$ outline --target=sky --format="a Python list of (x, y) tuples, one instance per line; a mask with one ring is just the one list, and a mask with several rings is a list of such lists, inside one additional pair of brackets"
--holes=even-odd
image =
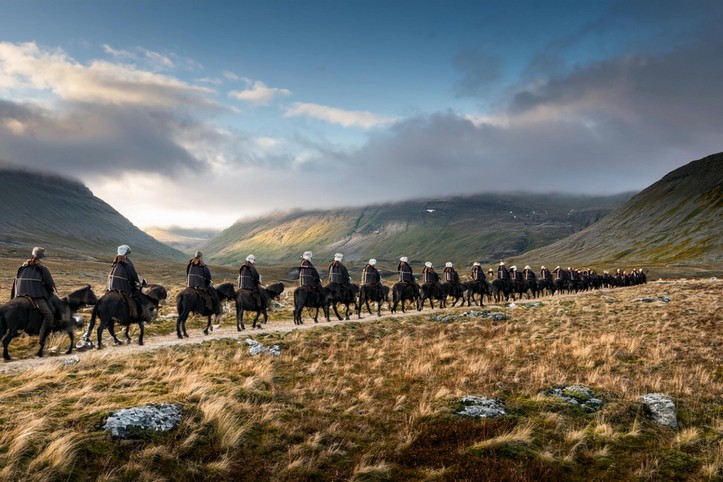
[(348, 0), (274, 1), (0, 0), (0, 166), (19, 166), (76, 178), (142, 229), (150, 226), (223, 229), (239, 219), (295, 209), (330, 209), (421, 198), (513, 191), (607, 194), (642, 190), (675, 168), (723, 149), (723, 2), (695, 0), (460, 1)]

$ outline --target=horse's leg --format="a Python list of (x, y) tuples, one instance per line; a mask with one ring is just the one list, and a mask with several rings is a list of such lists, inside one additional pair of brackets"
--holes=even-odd
[(339, 302), (333, 302), (332, 304), (334, 312), (340, 322), (343, 318), (339, 313), (337, 307), (337, 303)]
[(102, 318), (100, 318), (100, 321), (98, 325), (97, 332), (97, 347), (96, 347), (99, 351), (102, 347), (102, 332), (106, 327), (106, 321)]
[(314, 317), (314, 322), (317, 323), (318, 323), (318, 320), (319, 308), (317, 305)]
[(245, 326), (243, 322), (243, 318), (244, 310), (243, 306), (239, 303), (237, 306), (236, 321), (237, 319), (237, 331), (245, 330)]
[(177, 336), (179, 339), (183, 339), (183, 334), (182, 327), (184, 327), (186, 320), (190, 313), (185, 307), (179, 314), (176, 325)]
[(143, 336), (144, 338), (144, 326), (145, 324), (143, 320), (141, 320), (139, 321), (139, 325), (140, 331), (139, 340), (138, 344), (141, 346), (144, 345)]
[(70, 341), (70, 345), (69, 349), (64, 353), (67, 355), (71, 354), (73, 350), (74, 344), (74, 335), (73, 331), (71, 327), (68, 327), (66, 331), (69, 337)]
[(362, 319), (361, 314), (362, 305), (364, 297), (362, 292), (360, 289), (359, 299), (358, 303), (356, 305), (356, 311), (358, 318), (358, 319)]
[[(260, 316), (261, 312), (261, 310), (260, 310), (256, 312), (256, 315), (253, 321), (252, 328), (252, 329), (257, 328), (257, 322)], [(258, 328), (261, 328), (260, 324), (259, 323)]]
[(11, 358), (9, 355), (8, 347), (13, 338), (15, 333), (13, 329), (8, 329), (4, 335), (2, 339), (3, 349), (3, 359), (10, 362)]
[(208, 335), (209, 331), (212, 331), (212, 325), (211, 318), (213, 314), (209, 314), (207, 317), (207, 325), (203, 331), (204, 335)]
[(42, 357), (44, 354), (44, 347), (51, 328), (45, 320), (44, 320), (39, 331), (39, 349), (35, 356)]

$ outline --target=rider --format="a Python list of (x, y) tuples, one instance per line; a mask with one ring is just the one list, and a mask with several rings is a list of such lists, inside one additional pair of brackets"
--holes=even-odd
[(131, 248), (127, 245), (122, 245), (117, 248), (117, 255), (112, 264), (108, 279), (107, 291), (116, 290), (127, 295), (133, 296), (136, 306), (129, 302), (130, 318), (138, 318), (142, 312), (142, 302), (140, 297), (142, 285), (132, 262), (128, 257), (131, 253)]
[(312, 251), (305, 251), (301, 257), (302, 261), (299, 267), (300, 272), (299, 276), (300, 286), (305, 286), (308, 288), (320, 291), (321, 285), (319, 273), (311, 262), (312, 256)]
[(398, 265), (398, 282), (404, 282), (408, 284), (415, 284), (415, 280), (412, 269), (408, 262), (408, 258), (406, 256), (402, 256)]
[(246, 257), (246, 262), (240, 266), (239, 273), (239, 288), (242, 289), (248, 290), (258, 295), (258, 302), (261, 308), (265, 308), (269, 306), (269, 301), (265, 291), (261, 288), (261, 277), (258, 273), (255, 267), (255, 256), (251, 254)]
[(425, 266), (422, 271), (423, 283), (431, 283), (435, 285), (435, 286), (439, 288), (439, 279), (438, 275), (433, 268), (430, 261), (425, 262)]
[(550, 280), (552, 280), (552, 276), (550, 270), (545, 267), (546, 266), (541, 266), (541, 270), (540, 273), (541, 279)]
[(189, 261), (186, 271), (187, 279), (187, 287), (193, 288), (200, 292), (206, 303), (206, 308), (218, 314), (220, 306), (220, 301), (216, 292), (212, 287), (213, 286), (211, 274), (208, 267), (202, 260), (203, 253), (197, 250), (194, 254), (194, 258)]
[(361, 283), (370, 285), (374, 288), (381, 288), (381, 277), (379, 271), (375, 267), (377, 260), (373, 258), (369, 260), (367, 265), (362, 269)]
[(445, 281), (452, 284), (459, 284), (459, 278), (458, 274), (454, 268), (452, 262), (446, 262), (444, 271), (445, 277)]
[(502, 279), (500, 280), (508, 281), (510, 280), (510, 276), (509, 272), (505, 266), (505, 262), (501, 261), (497, 270), (497, 279)]
[(31, 258), (27, 259), (19, 268), (11, 290), (11, 299), (16, 297), (23, 296), (30, 297), (43, 318), (43, 322), (42, 326), (47, 330), (52, 326), (54, 319), (54, 310), (50, 300), (56, 290), (54, 281), (47, 267), (42, 264), (40, 260), (45, 257), (45, 249), (41, 247), (33, 247)]
[(343, 256), (340, 252), (334, 255), (334, 261), (328, 266), (328, 279), (329, 283), (336, 283), (341, 286), (346, 298), (351, 298), (351, 292), (350, 279), (347, 268), (341, 263)]
[(486, 276), (480, 262), (474, 262), (471, 273), (472, 273), (472, 279), (477, 282), (481, 283), (486, 281)]

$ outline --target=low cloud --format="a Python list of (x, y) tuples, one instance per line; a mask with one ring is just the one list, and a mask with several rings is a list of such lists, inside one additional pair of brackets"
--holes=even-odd
[(395, 119), (379, 115), (366, 111), (349, 111), (327, 106), (311, 103), (306, 103), (296, 102), (284, 114), (285, 117), (291, 117), (304, 116), (347, 127), (358, 127), (364, 129), (368, 129), (382, 125), (391, 124)]
[(271, 101), (280, 97), (286, 97), (292, 95), (291, 90), (280, 88), (270, 88), (260, 81), (254, 81), (249, 89), (230, 91), (227, 96), (246, 102), (249, 102), (253, 104), (264, 105), (269, 104)]

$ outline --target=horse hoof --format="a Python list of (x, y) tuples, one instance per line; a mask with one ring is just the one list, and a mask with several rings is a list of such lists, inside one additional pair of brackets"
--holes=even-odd
[(204, 335), (208, 335), (208, 330), (206, 329), (203, 330)]
[(139, 346), (143, 346), (144, 344), (144, 342), (143, 341), (139, 341)]
[(69, 355), (72, 354), (72, 349), (70, 349), (65, 352), (64, 353), (65, 355)]
[(186, 333), (184, 333), (184, 338), (189, 338), (189, 335)]

